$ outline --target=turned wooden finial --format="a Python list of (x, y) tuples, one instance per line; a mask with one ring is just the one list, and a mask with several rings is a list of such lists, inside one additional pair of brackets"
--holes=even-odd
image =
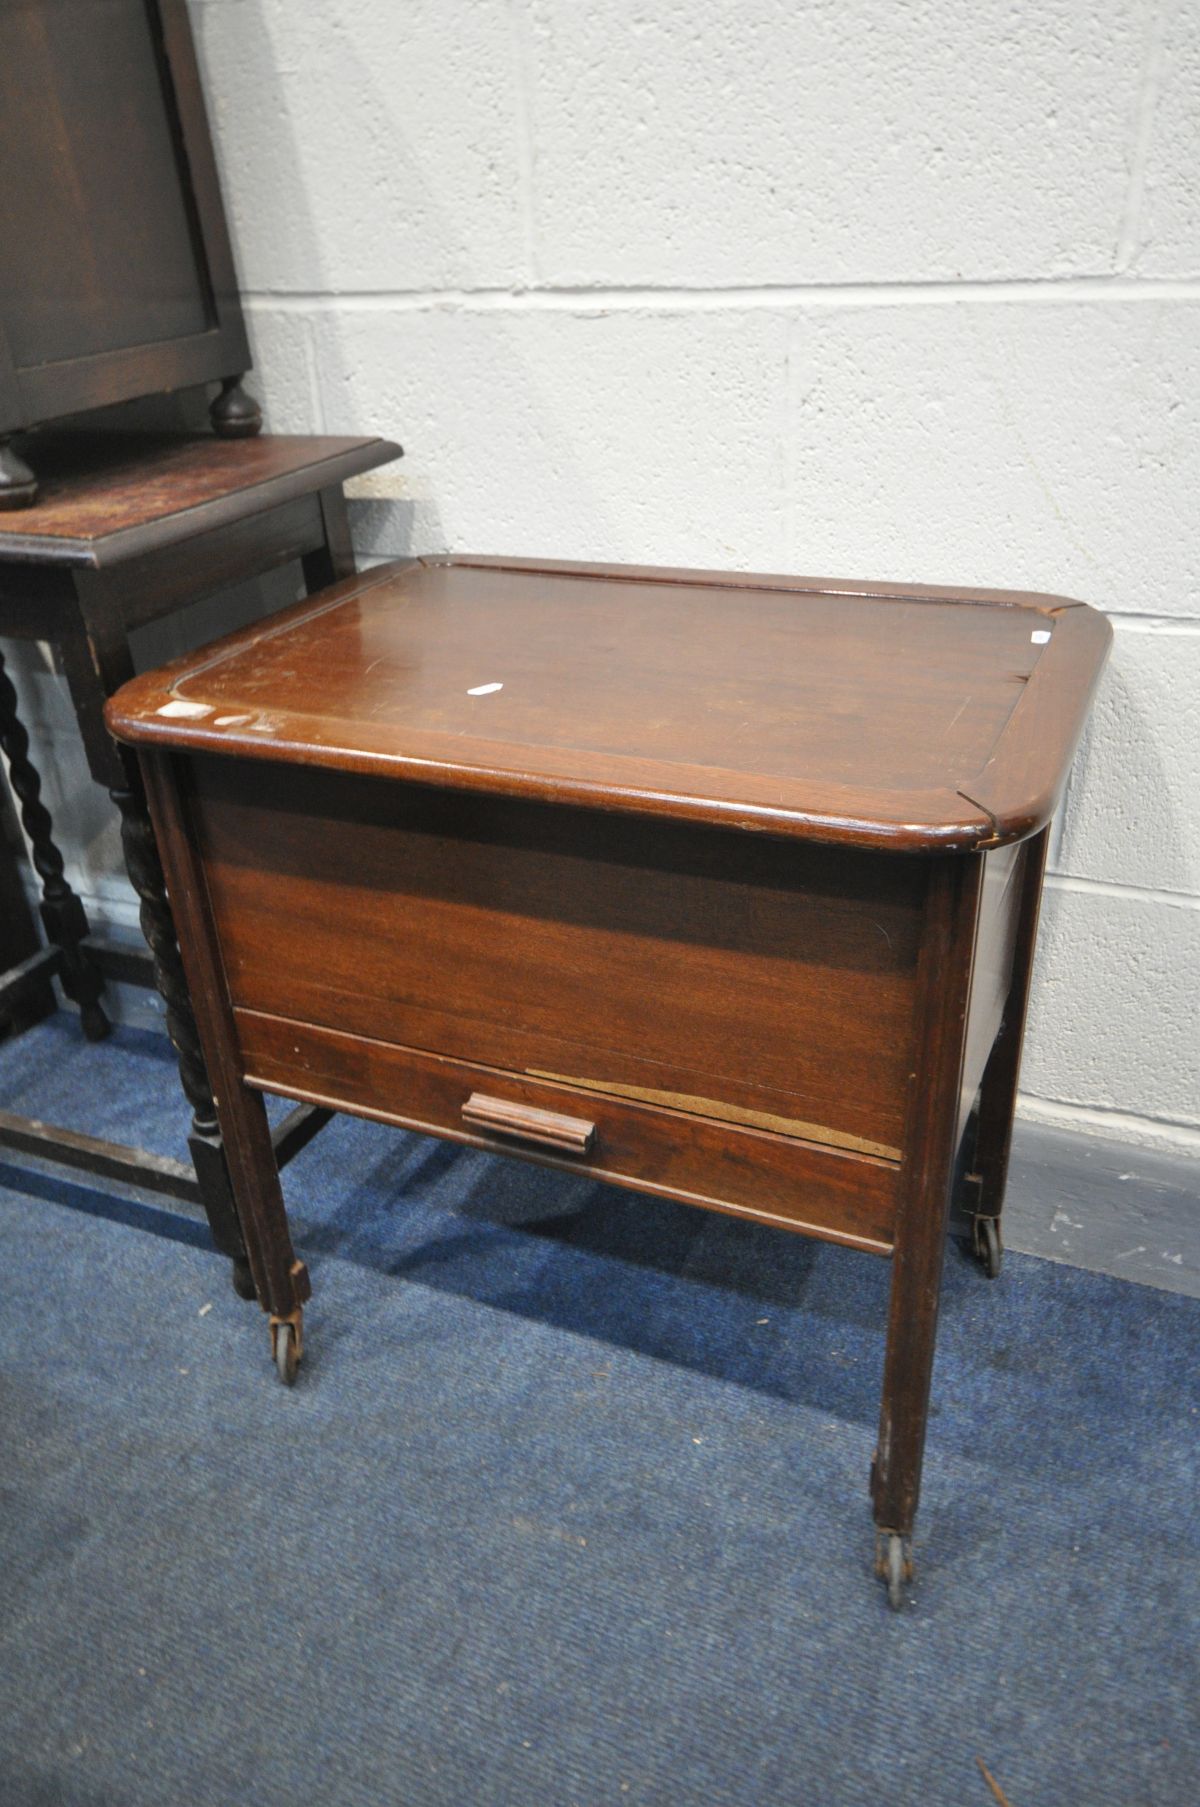
[(14, 510), (30, 506), (36, 499), (38, 486), (35, 475), (13, 449), (7, 440), (0, 439), (0, 510)]
[(242, 388), (240, 375), (223, 378), (220, 393), (210, 406), (210, 420), (216, 435), (229, 438), (251, 437), (258, 433), (262, 424), (262, 412), (257, 402)]

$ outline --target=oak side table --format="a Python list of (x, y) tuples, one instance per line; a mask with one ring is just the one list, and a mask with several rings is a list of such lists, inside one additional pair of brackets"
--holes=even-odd
[[(217, 1247), (234, 1259), (235, 1285), (253, 1297), (209, 1082), (198, 1041), (136, 764), (110, 737), (102, 720), (105, 701), (135, 671), (129, 636), (140, 626), (173, 614), (227, 585), (299, 559), (309, 593), (354, 571), (342, 486), (347, 478), (399, 457), (401, 448), (381, 439), (274, 436), (220, 438), (203, 434), (56, 431), (36, 435), (40, 491), (36, 505), (0, 516), (0, 636), (50, 641), (65, 672), (91, 776), (110, 791), (122, 815), (123, 846), (154, 962), (90, 937), (82, 903), (68, 882), (13, 687), (0, 653), (0, 743), (41, 886), (42, 945), (27, 908), (6, 839), (0, 849), (0, 1026), (20, 1029), (53, 1007), (52, 973), (79, 1007), (84, 1035), (99, 1041), (109, 1032), (101, 996), (105, 976), (160, 986), (191, 1112), (190, 1165), (0, 1111), (0, 1147), (120, 1179), (205, 1210)], [(277, 1134), (283, 1159), (321, 1126), (319, 1113), (296, 1114)]]
[(265, 1089), (880, 1253), (893, 1261), (879, 1438), (872, 1473), (878, 1568), (900, 1606), (911, 1560), (948, 1211), (957, 1167), (982, 1254), (994, 1266), (1047, 831), (1112, 636), (1100, 613), (1064, 598), (725, 574), (456, 558), (411, 561), (376, 570), (123, 688), (107, 710), (113, 733), (138, 747), (256, 1286), (281, 1378), (294, 1378), (310, 1281), (291, 1245), (261, 1094)]

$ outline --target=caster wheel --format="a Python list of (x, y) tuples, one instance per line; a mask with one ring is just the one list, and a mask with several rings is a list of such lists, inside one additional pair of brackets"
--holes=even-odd
[(904, 1565), (902, 1539), (896, 1535), (888, 1539), (887, 1566), (887, 1586), (889, 1605), (895, 1611), (903, 1610), (904, 1602)]
[(912, 1581), (913, 1567), (911, 1555), (906, 1547), (906, 1541), (900, 1534), (884, 1533), (878, 1536), (876, 1569), (886, 1583), (889, 1607), (894, 1611), (902, 1611), (906, 1603), (905, 1584)]
[(234, 1258), (232, 1264), (232, 1283), (235, 1293), (241, 1298), (248, 1301), (255, 1301), (257, 1294), (248, 1261), (243, 1258)]
[(274, 1359), (279, 1379), (286, 1387), (294, 1384), (299, 1364), (299, 1353), (295, 1328), (291, 1323), (281, 1323), (273, 1327), (274, 1345)]
[(974, 1251), (987, 1277), (992, 1280), (999, 1276), (1002, 1264), (1003, 1249), (998, 1218), (990, 1217), (977, 1217), (974, 1222), (973, 1237)]

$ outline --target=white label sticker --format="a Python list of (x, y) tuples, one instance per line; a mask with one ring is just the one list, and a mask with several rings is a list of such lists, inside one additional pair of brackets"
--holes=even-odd
[(490, 682), (468, 689), (467, 694), (471, 696), (483, 696), (493, 694), (503, 689), (503, 682)]
[(1031, 643), (1038, 645), (1043, 645), (1049, 642), (1051, 638), (1051, 630), (1034, 630), (1031, 634)]
[(184, 718), (202, 717), (211, 713), (211, 706), (176, 698), (161, 707), (156, 712), (161, 716)]

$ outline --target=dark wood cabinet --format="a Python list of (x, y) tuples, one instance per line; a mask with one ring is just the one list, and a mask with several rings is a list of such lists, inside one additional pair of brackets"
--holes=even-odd
[(0, 508), (26, 507), (36, 500), (37, 438), (12, 445), (15, 434), (68, 415), (150, 394), (219, 381), (223, 389), (213, 405), (213, 426), (225, 436), (245, 436), (259, 429), (260, 411), (239, 386), (250, 358), (185, 0), (3, 0), (0, 4)]

